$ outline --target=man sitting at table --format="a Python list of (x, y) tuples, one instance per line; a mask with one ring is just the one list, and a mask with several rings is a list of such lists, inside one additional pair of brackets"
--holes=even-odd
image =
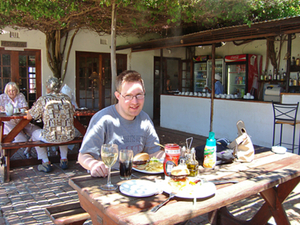
[[(43, 129), (40, 129), (33, 132), (32, 136), (32, 140), (36, 141), (40, 140), (49, 143), (58, 143), (70, 141), (74, 139), (75, 134), (75, 130), (73, 122), (74, 120), (74, 108), (71, 102), (71, 99), (66, 94), (60, 93), (61, 85), (60, 81), (56, 77), (52, 77), (47, 80), (46, 85), (46, 89), (47, 95), (39, 97), (32, 108), (28, 111), (27, 116), (27, 120), (36, 119), (42, 119), (44, 124)], [(44, 172), (50, 172), (52, 169), (51, 163), (49, 161), (46, 148), (44, 147), (35, 147), (38, 155), (38, 159), (42, 159), (42, 164), (38, 166), (38, 170)], [(64, 145), (65, 146), (59, 146), (61, 159), (60, 162), (60, 166), (63, 170), (68, 168), (67, 152), (68, 154), (68, 146)]]
[[(117, 144), (119, 149), (129, 149), (133, 150), (135, 154), (142, 152), (148, 153), (152, 156), (160, 158), (163, 156), (164, 152), (159, 150), (161, 148), (153, 143), (158, 142), (159, 139), (152, 122), (149, 116), (142, 110), (144, 103), (145, 91), (144, 82), (139, 73), (131, 70), (127, 70), (118, 75), (116, 79), (116, 90), (114, 94), (118, 101), (118, 103), (107, 107), (96, 113), (91, 120), (79, 151), (78, 161), (85, 169), (90, 170), (91, 175), (94, 177), (104, 177), (108, 175), (108, 170), (104, 163), (100, 160), (101, 148), (102, 144)], [(118, 162), (112, 167), (114, 168), (118, 168)]]

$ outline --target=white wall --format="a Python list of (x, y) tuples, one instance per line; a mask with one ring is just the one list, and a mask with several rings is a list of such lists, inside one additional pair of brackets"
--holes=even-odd
[[(110, 48), (111, 42), (110, 35), (100, 36), (97, 33), (85, 30), (80, 30), (75, 37), (69, 59), (66, 76), (64, 81), (73, 91), (74, 96), (76, 96), (75, 91), (76, 82), (75, 78), (76, 70), (76, 51), (103, 53), (110, 53)], [(153, 115), (153, 51), (135, 53), (131, 55), (130, 53), (130, 49), (119, 51), (117, 51), (117, 54), (128, 54), (128, 68), (140, 72), (145, 81), (145, 87), (147, 92), (144, 110), (149, 114), (152, 119)], [(10, 38), (8, 34), (0, 34), (0, 40), (10, 41), (27, 42), (27, 49), (36, 49), (41, 50), (41, 54), (42, 94), (46, 94), (46, 90), (43, 85), (48, 78), (52, 76), (52, 72), (47, 62), (46, 55), (46, 48), (45, 44), (46, 38), (42, 32), (38, 31), (21, 29), (17, 31), (20, 32), (20, 38)], [(131, 36), (133, 37), (117, 37), (116, 44), (119, 45), (123, 45), (132, 43), (137, 40), (143, 41), (152, 36), (141, 38)], [(107, 45), (100, 45), (100, 39), (107, 39)], [(16, 31), (16, 30), (6, 26), (5, 31)], [(69, 42), (72, 34), (69, 35)]]
[(146, 52), (142, 52), (132, 53), (130, 58), (130, 64), (129, 68), (137, 71), (141, 74), (144, 81), (146, 92), (146, 97), (144, 106), (143, 110), (148, 113), (148, 114), (152, 119), (153, 117), (153, 104), (154, 84), (154, 76), (153, 78), (154, 70), (154, 62), (153, 60), (154, 56), (154, 52), (152, 51), (148, 51), (146, 55)]
[[(273, 131), (273, 110), (271, 102), (264, 102), (250, 101), (215, 99), (214, 101), (213, 118), (213, 131), (215, 134), (216, 138), (226, 138), (232, 141), (237, 137), (237, 130), (236, 123), (240, 120), (244, 121), (247, 132), (250, 136), (253, 144), (268, 147), (272, 147)], [(210, 109), (211, 99), (209, 98), (181, 96), (161, 95), (161, 126), (171, 129), (179, 130), (204, 136), (208, 136), (210, 129)], [(283, 142), (292, 143), (292, 128), (288, 126), (284, 128)], [(299, 138), (300, 126), (298, 126), (296, 132), (296, 139), (295, 144), (298, 144)], [(276, 145), (279, 141), (279, 125), (276, 129)], [(288, 98), (291, 96), (289, 95), (284, 98)], [(300, 95), (297, 98), (299, 102)]]

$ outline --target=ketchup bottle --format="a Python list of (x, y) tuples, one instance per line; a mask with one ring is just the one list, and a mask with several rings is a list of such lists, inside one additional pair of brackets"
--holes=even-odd
[(165, 175), (168, 176), (170, 176), (172, 168), (178, 165), (178, 161), (181, 153), (179, 145), (175, 144), (166, 144), (165, 147), (165, 157), (163, 165)]

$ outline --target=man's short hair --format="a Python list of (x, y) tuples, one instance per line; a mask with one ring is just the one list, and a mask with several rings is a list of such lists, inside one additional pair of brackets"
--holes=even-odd
[(4, 93), (7, 94), (8, 94), (8, 87), (10, 86), (16, 89), (17, 91), (17, 96), (20, 92), (19, 88), (15, 82), (8, 82), (5, 86)]
[(125, 82), (140, 82), (142, 85), (144, 93), (145, 91), (144, 82), (141, 76), (141, 74), (136, 71), (132, 70), (125, 70), (117, 76), (116, 81), (116, 92), (117, 90), (120, 94), (121, 93), (122, 85)]
[(50, 77), (46, 82), (46, 87), (51, 91), (53, 91), (57, 93), (60, 92), (61, 87), (61, 83), (59, 79), (55, 77)]

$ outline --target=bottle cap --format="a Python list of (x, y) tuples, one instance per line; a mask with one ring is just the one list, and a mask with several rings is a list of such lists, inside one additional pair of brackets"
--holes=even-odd
[(214, 132), (209, 132), (209, 136), (206, 142), (206, 145), (209, 146), (215, 146), (216, 145), (216, 141)]
[(191, 152), (192, 154), (196, 152), (194, 146), (191, 150)]

